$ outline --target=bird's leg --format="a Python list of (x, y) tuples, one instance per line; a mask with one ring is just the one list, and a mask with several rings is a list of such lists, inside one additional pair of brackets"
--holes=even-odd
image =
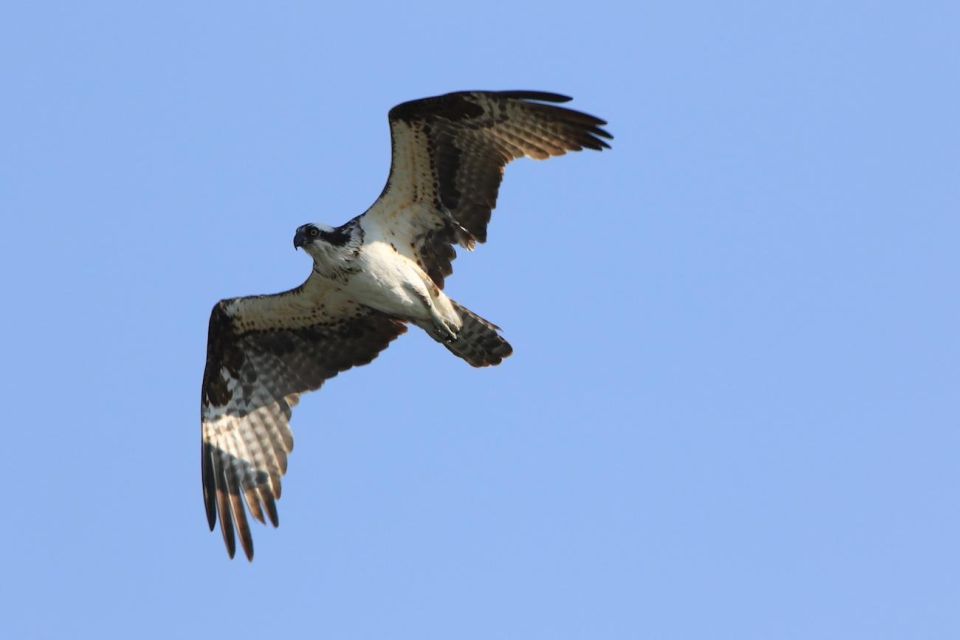
[(459, 331), (459, 327), (455, 324), (442, 316), (428, 295), (411, 286), (409, 289), (423, 304), (429, 314), (436, 337), (445, 342), (452, 342), (456, 341)]

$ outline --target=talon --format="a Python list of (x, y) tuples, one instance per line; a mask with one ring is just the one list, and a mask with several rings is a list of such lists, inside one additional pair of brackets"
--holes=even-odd
[(442, 334), (445, 334), (445, 341), (451, 343), (456, 341), (458, 337), (458, 333), (449, 327), (450, 326), (442, 325), (439, 328)]
[(442, 320), (434, 321), (434, 326), (437, 332), (442, 338), (445, 343), (454, 343), (458, 338), (458, 331)]

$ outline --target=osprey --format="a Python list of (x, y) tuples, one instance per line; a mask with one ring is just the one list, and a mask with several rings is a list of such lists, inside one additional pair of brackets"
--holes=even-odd
[(304, 249), (313, 259), (312, 273), (302, 285), (283, 293), (220, 300), (213, 308), (209, 323), (207, 357), (202, 386), (202, 479), (206, 514), (211, 531), (219, 523), (230, 558), (235, 554), (235, 529), (247, 558), (253, 560), (253, 544), (245, 509), (257, 520), (279, 525), (276, 506), (293, 441), (288, 420), (302, 393), (320, 388), (324, 381), (352, 367), (369, 363), (412, 323), (475, 368), (498, 364), (513, 351), (496, 326), (454, 301), (443, 292), (444, 278), (451, 274), (456, 244), (469, 250), (484, 241), (506, 163), (524, 156), (543, 160), (572, 150), (609, 148), (603, 119), (549, 104), (569, 101), (570, 97), (545, 92), (505, 91), (501, 92), (459, 92), (403, 103), (388, 112), (393, 151), (389, 178), (378, 200), (364, 213), (338, 227), (307, 223), (296, 230), (293, 246)]

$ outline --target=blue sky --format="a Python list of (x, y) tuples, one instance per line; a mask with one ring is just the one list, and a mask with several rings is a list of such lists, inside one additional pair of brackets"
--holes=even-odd
[[(8, 3), (0, 12), (0, 178), (3, 368), (8, 492), (1, 528), (3, 637), (197, 637), (464, 638), (851, 639), (960, 637), (960, 359), (957, 240), (960, 235), (959, 5), (947, 2), (643, 3), (420, 3), (324, 7), (319, 3)], [(294, 228), (308, 220), (337, 224), (364, 210), (380, 192), (390, 162), (386, 110), (404, 100), (465, 88), (549, 90), (575, 96), (573, 106), (608, 119), (614, 150), (509, 166), (487, 245), (458, 259), (447, 292), (502, 327), (516, 354), (497, 369), (473, 370), (417, 332), (400, 339), (372, 365), (342, 375), (303, 400), (292, 421), (296, 439), (276, 530), (256, 527), (257, 560), (227, 560), (219, 534), (207, 532), (200, 491), (198, 403), (209, 309), (221, 297), (278, 291), (299, 283), (310, 270), (307, 257), (290, 249)]]

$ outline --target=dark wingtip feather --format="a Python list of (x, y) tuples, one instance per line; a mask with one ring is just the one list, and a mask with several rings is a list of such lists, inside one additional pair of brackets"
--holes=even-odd
[(216, 511), (216, 495), (215, 480), (213, 470), (210, 447), (206, 443), (202, 443), (201, 451), (202, 461), (202, 475), (203, 493), (206, 515), (210, 531), (215, 530), (217, 518)]
[(266, 487), (262, 487), (260, 490), (261, 498), (266, 509), (270, 521), (274, 527), (278, 527), (279, 523), (277, 509), (274, 497), (271, 495), (270, 490)]
[(611, 146), (604, 138), (612, 140), (613, 136), (601, 128), (594, 127), (589, 129), (581, 131), (576, 137), (576, 141), (581, 147), (593, 150), (600, 151), (611, 148)]
[[(526, 90), (509, 90), (503, 91), (491, 92), (500, 97), (513, 99), (534, 100), (545, 102), (563, 103), (571, 101), (572, 97), (562, 94), (549, 92)], [(476, 92), (479, 93), (487, 93), (485, 92)]]
[(235, 557), (236, 548), (234, 530), (228, 502), (225, 491), (219, 487), (217, 490), (217, 502), (220, 518), (221, 530), (228, 555), (231, 559)]
[(261, 506), (259, 492), (255, 486), (251, 486), (244, 491), (244, 495), (251, 514), (256, 520), (263, 524), (266, 524)]
[(240, 496), (232, 491), (229, 497), (234, 519), (241, 545), (247, 558), (252, 561), (253, 557), (253, 543), (248, 521), (246, 515)]
[(248, 562), (252, 562), (254, 558), (254, 552), (252, 539), (249, 535), (249, 530), (246, 537), (241, 537), (241, 541), (244, 551), (246, 557)]
[(589, 144), (585, 144), (589, 149), (600, 151), (611, 148), (610, 144), (604, 140), (604, 138), (612, 140), (613, 136), (604, 130), (599, 128), (588, 131), (588, 136)]
[(215, 505), (216, 513), (219, 517), (221, 531), (228, 554), (231, 559), (235, 556), (235, 537), (228, 499), (226, 493), (227, 489), (226, 474), (220, 452), (207, 445), (207, 449), (210, 455), (210, 468), (212, 484), (204, 486), (215, 493)]

